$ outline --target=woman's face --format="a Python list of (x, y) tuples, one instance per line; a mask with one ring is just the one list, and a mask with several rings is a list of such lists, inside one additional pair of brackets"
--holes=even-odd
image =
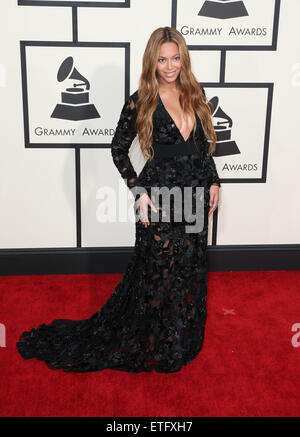
[(159, 55), (157, 63), (157, 68), (158, 80), (160, 83), (169, 84), (176, 81), (181, 69), (181, 61), (178, 46), (175, 42), (167, 42), (160, 45)]

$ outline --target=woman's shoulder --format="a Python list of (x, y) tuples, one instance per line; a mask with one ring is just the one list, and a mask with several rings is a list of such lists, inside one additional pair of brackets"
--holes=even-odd
[(201, 89), (204, 94), (204, 96), (205, 94), (206, 96), (205, 91), (201, 82), (198, 82), (198, 84), (199, 84)]
[(137, 90), (132, 94), (130, 95), (130, 99), (131, 99), (134, 101), (135, 105), (138, 99), (138, 90)]

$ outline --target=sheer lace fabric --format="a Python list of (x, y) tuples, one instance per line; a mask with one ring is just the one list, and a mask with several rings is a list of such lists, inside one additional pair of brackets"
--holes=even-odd
[[(44, 324), (23, 333), (17, 343), (18, 352), (26, 359), (36, 358), (44, 361), (50, 369), (61, 369), (66, 372), (85, 372), (101, 370), (107, 368), (135, 373), (153, 371), (169, 373), (178, 371), (197, 356), (203, 345), (206, 318), (207, 278), (207, 241), (209, 198), (209, 188), (211, 184), (221, 185), (213, 158), (207, 158), (209, 144), (205, 139), (201, 123), (198, 117), (195, 139), (190, 136), (186, 142), (195, 141), (199, 150), (194, 154), (168, 157), (162, 160), (147, 161), (138, 177), (128, 157), (129, 147), (136, 135), (135, 126), (137, 91), (124, 104), (111, 146), (112, 160), (120, 173), (135, 196), (134, 188), (141, 186), (151, 195), (151, 187), (192, 187), (193, 211), (195, 211), (196, 186), (203, 187), (204, 225), (200, 232), (186, 233), (186, 220), (174, 221), (174, 202), (171, 206), (169, 221), (164, 221), (164, 210), (159, 201), (159, 196), (151, 198), (159, 209), (159, 221), (150, 221), (150, 226), (146, 228), (140, 221), (136, 222), (136, 237), (133, 255), (122, 278), (105, 304), (88, 319), (80, 320), (56, 319), (48, 325)], [(171, 145), (182, 143), (183, 138), (159, 99), (153, 118), (153, 142)], [(151, 211), (149, 206), (149, 219)]]

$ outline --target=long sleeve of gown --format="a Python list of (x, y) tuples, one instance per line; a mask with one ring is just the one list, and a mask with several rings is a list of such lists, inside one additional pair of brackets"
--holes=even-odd
[[(220, 179), (218, 175), (218, 174), (214, 160), (212, 156), (209, 156), (209, 158), (207, 158), (206, 166), (206, 170), (208, 178), (209, 187), (212, 185), (218, 185), (220, 188), (221, 186)], [(207, 149), (209, 148), (209, 144), (207, 141)]]
[(117, 126), (111, 143), (111, 153), (114, 163), (128, 187), (130, 189), (136, 201), (141, 192), (144, 192), (143, 188), (138, 183), (138, 177), (135, 171), (128, 155), (130, 147), (137, 133), (135, 125), (136, 115), (136, 108), (135, 103), (132, 97), (129, 97), (123, 106)]
[[(205, 148), (206, 164), (205, 162), (208, 181), (209, 187), (212, 185), (216, 185), (220, 187), (221, 187), (220, 178), (219, 178), (215, 163), (213, 157), (211, 156), (208, 157), (208, 152), (210, 143), (207, 140), (205, 144)], [(205, 97), (206, 99), (206, 94), (204, 89), (201, 84), (200, 84)]]

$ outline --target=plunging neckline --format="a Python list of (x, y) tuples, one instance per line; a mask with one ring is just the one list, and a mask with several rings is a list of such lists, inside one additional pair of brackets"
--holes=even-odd
[(187, 143), (192, 133), (193, 129), (193, 127), (191, 130), (186, 140), (184, 138), (180, 130), (175, 122), (173, 118), (168, 111), (165, 106), (160, 96), (159, 92), (158, 91), (158, 96), (159, 100), (161, 103), (163, 108), (167, 114), (170, 118), (180, 135), (184, 142)]

